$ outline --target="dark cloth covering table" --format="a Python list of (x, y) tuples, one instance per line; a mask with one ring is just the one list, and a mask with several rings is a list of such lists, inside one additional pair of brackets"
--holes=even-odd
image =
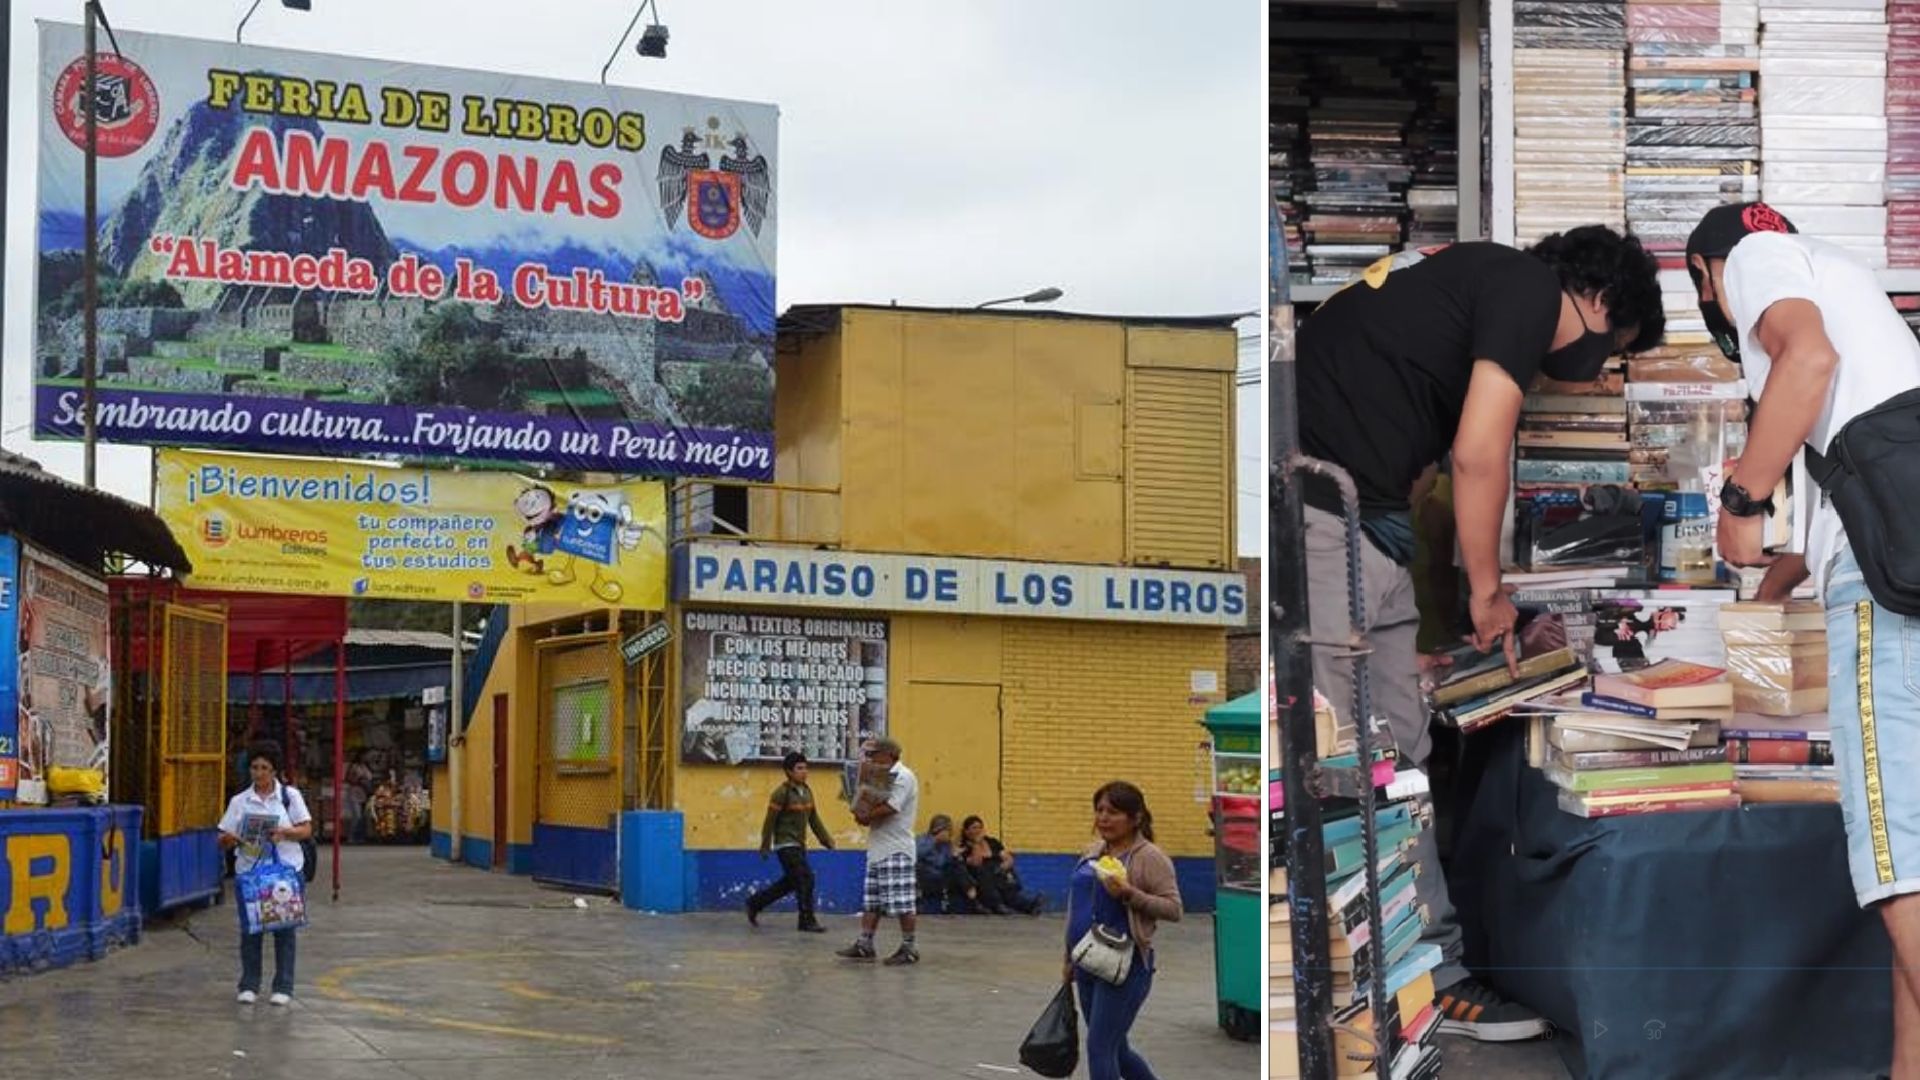
[(1616, 1080), (1866, 1077), (1887, 1069), (1891, 1054), (1891, 947), (1877, 915), (1858, 909), (1848, 877), (1841, 811), (1833, 805), (1757, 805), (1730, 810), (1582, 819), (1558, 810), (1553, 786), (1525, 761), (1525, 724), (1511, 719), (1466, 739), (1455, 794), (1458, 808), (1449, 877), (1464, 926), (1470, 969), (1554, 1022), (1561, 1055), (1575, 1077)]

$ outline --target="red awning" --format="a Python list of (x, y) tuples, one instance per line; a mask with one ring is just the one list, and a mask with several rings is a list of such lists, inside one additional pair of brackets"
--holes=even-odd
[[(327, 649), (344, 640), (347, 629), (347, 601), (341, 598), (188, 589), (166, 579), (135, 577), (109, 578), (110, 594), (116, 607), (126, 603), (140, 604), (148, 600), (221, 610), (227, 615), (229, 675), (280, 670), (283, 666)], [(145, 666), (146, 633), (137, 624), (126, 643), (133, 651), (126, 661), (135, 666)]]

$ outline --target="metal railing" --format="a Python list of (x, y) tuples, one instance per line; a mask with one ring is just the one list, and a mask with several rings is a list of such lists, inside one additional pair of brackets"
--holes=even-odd
[(672, 489), (670, 534), (675, 545), (698, 539), (720, 539), (748, 543), (789, 544), (838, 549), (841, 545), (839, 488), (763, 482), (690, 480), (677, 482)]

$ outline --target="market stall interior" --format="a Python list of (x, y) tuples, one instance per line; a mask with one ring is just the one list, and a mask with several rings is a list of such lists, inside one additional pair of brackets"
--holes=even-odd
[[(1524, 248), (1551, 233), (1594, 223), (1633, 233), (1657, 261), (1667, 334), (1658, 347), (1611, 364), (1592, 382), (1533, 384), (1521, 414), (1500, 556), (1528, 630), (1518, 678), (1466, 649), (1429, 691), (1433, 821), (1392, 790), (1407, 777), (1384, 765), (1371, 823), (1352, 798), (1321, 798), (1357, 734), (1350, 701), (1316, 702), (1304, 666), (1304, 597), (1286, 594), (1302, 528), (1286, 492), (1311, 465), (1298, 457), (1291, 378), (1270, 378), (1274, 439), (1273, 599), (1284, 608), (1273, 637), (1282, 770), (1270, 778), (1288, 801), (1275, 815), (1271, 983), (1274, 1076), (1306, 1075), (1302, 1063), (1371, 1072), (1423, 1038), (1414, 945), (1396, 875), (1401, 847), (1425, 827), (1437, 833), (1472, 972), (1554, 1023), (1554, 1048), (1574, 1075), (1728, 1077), (1885, 1070), (1890, 1026), (1886, 934), (1850, 892), (1826, 709), (1826, 624), (1812, 594), (1755, 604), (1759, 574), (1726, 568), (1712, 542), (1719, 484), (1745, 444), (1751, 389), (1713, 344), (1682, 258), (1687, 234), (1713, 206), (1761, 199), (1870, 266), (1911, 324), (1920, 323), (1920, 254), (1911, 199), (1920, 187), (1920, 95), (1899, 67), (1920, 44), (1920, 6), (1898, 1), (1524, 0), (1518, 3), (1272, 3), (1270, 128), (1275, 374), (1291, 371), (1294, 328), (1344, 287), (1376, 288), (1399, 252), (1482, 238)], [(1422, 651), (1445, 649), (1460, 633), (1449, 482), (1444, 472), (1414, 509)], [(1383, 1055), (1368, 1043), (1368, 937), (1382, 932), (1392, 1040)], [(1789, 551), (1810, 518), (1810, 482), (1796, 469), (1769, 529)]]
[[(355, 629), (345, 631), (345, 713), (342, 775), (334, 777), (335, 744), (334, 715), (339, 696), (331, 654), (296, 660), (276, 670), (260, 668), (229, 676), (228, 745), (239, 748), (260, 737), (277, 739), (287, 750), (297, 783), (305, 780), (314, 794), (321, 840), (332, 837), (334, 791), (344, 792), (340, 815), (342, 843), (428, 843), (433, 721), (444, 731), (447, 692), (452, 676), (453, 637), (436, 631)], [(233, 770), (245, 768), (236, 756)]]

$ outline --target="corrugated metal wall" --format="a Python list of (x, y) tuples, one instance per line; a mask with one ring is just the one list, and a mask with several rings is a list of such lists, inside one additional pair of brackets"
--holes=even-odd
[(1224, 568), (1230, 565), (1229, 541), (1232, 521), (1231, 373), (1135, 367), (1129, 371), (1126, 405), (1127, 563), (1138, 565), (1167, 565), (1191, 568)]

